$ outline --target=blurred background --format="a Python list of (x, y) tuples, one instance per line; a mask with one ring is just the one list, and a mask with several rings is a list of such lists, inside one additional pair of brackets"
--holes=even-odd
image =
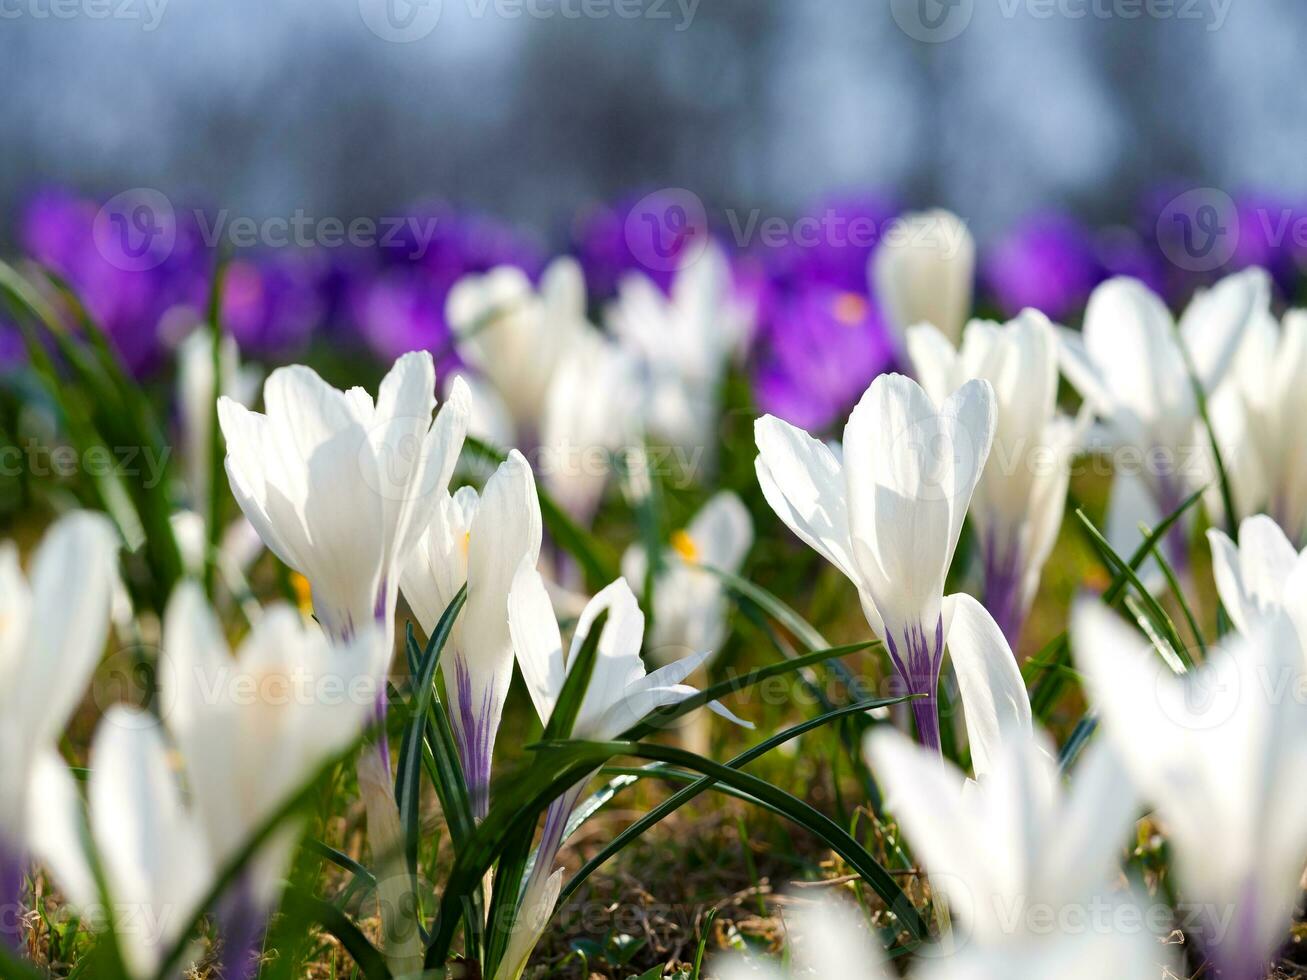
[(1296, 0), (893, 0), (282, 0), (0, 0), (0, 129), (5, 135), (0, 187), (5, 243), (14, 244), (18, 209), (35, 189), (57, 183), (103, 198), (140, 185), (258, 219), (303, 209), (316, 215), (384, 215), (432, 197), (494, 212), (556, 245), (585, 206), (641, 187), (691, 188), (713, 209), (756, 208), (783, 216), (850, 188), (878, 190), (910, 205), (943, 204), (967, 218), (982, 244), (1034, 210), (1063, 206), (1091, 222), (1121, 221), (1158, 180), (1174, 178), (1228, 190), (1307, 196), (1307, 90), (1300, 84), (1307, 6)]

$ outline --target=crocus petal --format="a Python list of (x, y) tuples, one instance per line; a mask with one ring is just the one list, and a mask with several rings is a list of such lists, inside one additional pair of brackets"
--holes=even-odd
[(48, 867), (61, 890), (76, 909), (89, 910), (98, 903), (98, 891), (93, 873), (83, 846), (86, 817), (76, 784), (68, 767), (58, 753), (47, 749), (40, 753), (33, 768), (29, 799), (29, 846), (34, 857)]
[(508, 618), (514, 652), (533, 704), (542, 723), (546, 723), (552, 713), (565, 679), (565, 670), (562, 640), (550, 597), (543, 579), (532, 562), (524, 561), (515, 575), (508, 600)]
[(88, 790), (91, 833), (97, 845), (108, 890), (117, 906), (140, 912), (118, 923), (119, 949), (134, 976), (147, 976), (157, 968), (160, 957), (188, 922), (208, 886), (212, 872), (203, 837), (182, 801), (177, 781), (168, 766), (166, 749), (154, 724), (138, 712), (114, 707), (103, 718), (91, 747), (91, 773)]
[(975, 262), (975, 246), (971, 234), (960, 218), (946, 211), (935, 210), (903, 216), (898, 235), (884, 239), (872, 258), (870, 272), (872, 290), (886, 310), (888, 320), (901, 339), (911, 325), (924, 322), (932, 323), (954, 341), (959, 337), (971, 305)]
[(719, 492), (709, 499), (687, 527), (687, 532), (696, 547), (698, 562), (733, 573), (738, 570), (753, 541), (753, 527), (748, 511), (738, 496), (729, 492)]
[(952, 344), (937, 327), (928, 322), (910, 327), (906, 336), (906, 347), (916, 376), (922, 387), (937, 405), (942, 404), (957, 387), (958, 355)]
[(17, 687), (23, 694), (16, 705), (28, 713), (34, 743), (42, 744), (57, 737), (81, 698), (91, 674), (104, 649), (112, 591), (118, 576), (117, 563), (118, 538), (109, 521), (101, 515), (79, 511), (60, 519), (50, 528), (33, 557), (30, 577), (32, 601), (29, 635)]
[(1009, 738), (1030, 739), (1032, 731), (1031, 707), (1024, 682), (1012, 651), (998, 626), (985, 608), (970, 595), (958, 594), (945, 598), (946, 616), (951, 616), (947, 644), (959, 687), (975, 776), (980, 780), (990, 771), (1001, 752), (1003, 742)]
[(1227, 276), (1210, 289), (1197, 295), (1190, 303), (1181, 319), (1180, 331), (1199, 381), (1207, 391), (1211, 391), (1223, 380), (1232, 364), (1249, 324), (1270, 307), (1271, 281), (1266, 270), (1254, 267)]
[[(469, 674), (473, 704), (489, 708), (479, 722), (487, 726), (493, 742), (512, 673), (513, 647), (509, 629), (508, 597), (516, 573), (524, 561), (534, 565), (539, 557), (542, 526), (534, 479), (525, 458), (515, 449), (485, 485), (468, 543), (468, 596), (463, 618), (461, 655)], [(455, 710), (464, 710), (467, 706), (459, 704)]]
[(851, 549), (844, 480), (841, 465), (829, 448), (800, 429), (772, 416), (764, 416), (755, 423), (755, 437), (759, 452), (756, 463), (758, 479), (766, 501), (793, 533), (824, 557), (856, 584), (859, 580)]
[(1237, 547), (1220, 529), (1210, 529), (1207, 536), (1212, 547), (1213, 573), (1221, 600), (1238, 630), (1247, 634), (1255, 623), (1273, 611), (1283, 608), (1285, 587), (1300, 557), (1278, 525), (1266, 515), (1256, 515), (1243, 521), (1239, 528), (1239, 543)]

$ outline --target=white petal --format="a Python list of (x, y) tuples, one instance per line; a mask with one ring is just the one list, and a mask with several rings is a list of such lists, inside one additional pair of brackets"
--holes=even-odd
[(800, 429), (772, 416), (764, 416), (755, 423), (755, 437), (759, 452), (756, 463), (757, 473), (764, 497), (783, 522), (802, 540), (821, 554), (856, 584), (859, 580), (851, 549), (845, 486), (840, 464), (830, 449)]
[(119, 944), (129, 969), (138, 977), (153, 972), (163, 952), (188, 923), (212, 876), (203, 839), (183, 804), (159, 731), (137, 712), (115, 707), (103, 719), (91, 746), (91, 774), (88, 791), (91, 829), (109, 890), (116, 906), (141, 913), (119, 922)]
[(1014, 655), (994, 620), (981, 604), (967, 594), (956, 594), (946, 598), (946, 619), (951, 616), (947, 644), (959, 686), (975, 776), (978, 780), (990, 771), (1007, 739), (1029, 739), (1033, 730), (1029, 698)]
[(533, 475), (524, 457), (515, 449), (485, 485), (469, 539), (468, 564), (468, 598), (463, 616), (462, 651), (471, 676), (473, 697), (479, 701), (489, 690), (491, 731), (496, 728), (512, 675), (513, 647), (509, 629), (509, 595), (516, 573), (524, 561), (533, 565), (538, 561), (542, 534), (542, 523)]
[(34, 857), (49, 869), (60, 889), (75, 908), (84, 911), (98, 905), (98, 892), (93, 873), (83, 846), (83, 836), (86, 819), (84, 808), (72, 775), (62, 758), (51, 749), (40, 752), (33, 770), (29, 798), (28, 844)]
[(524, 561), (514, 578), (508, 601), (509, 626), (515, 655), (533, 704), (542, 723), (547, 722), (561, 692), (565, 677), (564, 657), (560, 632), (543, 578), (532, 563)]
[[(928, 322), (909, 327), (906, 337), (906, 347), (916, 376), (935, 404), (940, 405), (957, 387), (957, 370), (958, 354), (954, 347), (938, 328)], [(969, 326), (967, 333), (972, 332)]]
[(698, 550), (698, 560), (702, 563), (734, 574), (738, 571), (753, 541), (753, 525), (747, 509), (736, 494), (725, 491), (716, 494), (706, 502), (686, 530)]
[(960, 218), (946, 211), (935, 210), (903, 216), (896, 235), (885, 237), (871, 260), (872, 290), (884, 307), (891, 326), (901, 338), (910, 325), (925, 322), (932, 323), (948, 337), (957, 341), (971, 306), (974, 271), (975, 247), (971, 234)]
[(32, 598), (31, 624), (18, 688), (22, 693), (15, 706), (28, 720), (35, 743), (57, 738), (80, 699), (104, 648), (113, 586), (118, 577), (117, 560), (118, 538), (111, 524), (104, 516), (78, 510), (62, 518), (49, 529), (33, 557), (30, 578)]
[(1300, 557), (1284, 533), (1272, 519), (1264, 515), (1257, 515), (1246, 519), (1240, 524), (1238, 548), (1220, 529), (1210, 529), (1208, 533), (1213, 555), (1213, 573), (1221, 600), (1236, 627), (1243, 633), (1249, 633), (1255, 622), (1283, 607), (1285, 587)]
[(1249, 324), (1269, 309), (1271, 290), (1270, 276), (1261, 268), (1249, 268), (1226, 277), (1210, 289), (1195, 296), (1181, 319), (1180, 330), (1199, 379), (1207, 391), (1212, 391), (1227, 374)]

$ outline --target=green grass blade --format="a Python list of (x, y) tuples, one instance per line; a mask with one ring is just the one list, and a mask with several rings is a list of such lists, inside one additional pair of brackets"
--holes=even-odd
[(1109, 572), (1115, 574), (1123, 574), (1136, 593), (1155, 629), (1182, 659), (1187, 659), (1188, 655), (1174, 623), (1157, 600), (1142, 582), (1126, 560), (1119, 556), (1099, 530), (1094, 526), (1082, 509), (1076, 508), (1075, 516), (1089, 541), (1098, 552)]
[[(419, 831), (420, 801), (420, 782), (422, 770), (422, 749), (427, 730), (428, 710), (433, 698), (436, 669), (458, 616), (466, 600), (466, 586), (462, 586), (444, 612), (418, 659), (419, 671), (413, 678), (413, 691), (409, 716), (403, 732), (395, 792), (405, 839), (405, 849), (410, 871), (416, 874)], [(410, 622), (407, 629), (406, 644), (409, 648), (416, 645)]]
[[(1032, 712), (1039, 721), (1046, 722), (1066, 680), (1070, 654), (1068, 636), (1065, 631), (1052, 640), (1023, 667), (1023, 674), (1031, 691)], [(1202, 498), (1205, 488), (1201, 488), (1190, 495), (1147, 536), (1130, 557), (1128, 567), (1137, 572), (1149, 555), (1157, 551), (1166, 535), (1182, 516)], [(1117, 605), (1130, 582), (1123, 571), (1117, 571), (1102, 597), (1104, 602), (1110, 605)]]
[[(570, 897), (583, 882), (609, 859), (655, 825), (705, 791), (715, 786), (720, 781), (704, 775), (689, 786), (679, 791), (652, 809), (626, 828), (587, 862), (564, 886), (559, 899), (560, 904)], [(878, 707), (885, 707), (908, 700), (908, 696), (899, 698), (868, 700), (834, 709), (782, 731), (729, 760), (725, 765), (728, 769), (738, 769), (793, 739), (833, 721), (865, 712)]]
[(771, 678), (796, 672), (811, 666), (878, 646), (880, 641), (867, 641), (815, 651), (795, 659), (767, 665), (744, 674), (715, 684), (674, 704), (655, 710), (645, 719), (622, 734), (623, 740), (640, 740), (656, 732), (682, 716), (707, 704), (747, 689)]
[(335, 905), (298, 890), (288, 890), (283, 900), (284, 907), (315, 922), (327, 933), (337, 940), (354, 961), (365, 980), (389, 980), (392, 976), (384, 957), (355, 924)]
[(608, 612), (606, 608), (593, 620), (578, 653), (568, 665), (566, 677), (560, 694), (544, 730), (543, 741), (561, 740), (570, 737), (589, 685), (598, 656), (599, 643), (608, 619)]

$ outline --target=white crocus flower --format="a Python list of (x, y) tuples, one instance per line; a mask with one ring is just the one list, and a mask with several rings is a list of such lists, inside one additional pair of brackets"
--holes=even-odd
[(559, 366), (550, 386), (540, 425), (540, 471), (547, 490), (576, 522), (590, 526), (613, 468), (612, 457), (638, 442), (642, 393), (638, 367), (629, 353), (593, 330), (573, 347), (570, 357)]
[[(686, 528), (673, 532), (654, 583), (654, 608), (653, 625), (647, 645), (651, 656), (661, 664), (695, 653), (718, 650), (725, 636), (728, 601), (722, 580), (701, 566), (737, 574), (753, 541), (753, 525), (747, 509), (736, 494), (721, 491), (707, 502)], [(644, 588), (648, 559), (642, 545), (633, 545), (622, 558), (623, 576), (637, 595)]]
[(1104, 728), (1143, 798), (1154, 806), (1173, 849), (1180, 893), (1186, 906), (1200, 911), (1197, 937), (1224, 979), (1247, 980), (1267, 976), (1267, 961), (1287, 936), (1307, 854), (1307, 719), (1307, 707), (1298, 695), (1304, 681), (1303, 651), (1296, 633), (1282, 616), (1260, 623), (1249, 637), (1234, 635), (1209, 652), (1205, 665), (1185, 675), (1175, 676), (1157, 657), (1148, 643), (1100, 604), (1082, 599), (1073, 610), (1071, 631), (1075, 656)]
[[(974, 599), (963, 594), (944, 597), (945, 582), (972, 494), (989, 453), (995, 426), (994, 393), (987, 380), (968, 381), (937, 408), (916, 382), (900, 375), (884, 375), (872, 382), (844, 429), (843, 459), (805, 432), (769, 415), (756, 422), (757, 474), (766, 500), (791, 530), (847, 576), (857, 587), (865, 616), (877, 637), (884, 641), (909, 694), (923, 695), (912, 702), (919, 738), (929, 747), (940, 748), (936, 694), (946, 641), (950, 642), (955, 670), (977, 704), (982, 694), (1029, 719), (1029, 704), (1012, 652), (991, 616)], [(967, 689), (963, 687), (967, 725), (974, 723)]]
[(971, 310), (975, 262), (975, 243), (964, 221), (950, 212), (939, 209), (904, 215), (882, 239), (870, 262), (869, 274), (872, 290), (883, 309), (902, 351), (908, 328), (921, 323), (931, 323), (953, 343), (957, 343)]
[[(1249, 269), (1228, 277), (1192, 301), (1178, 327), (1162, 300), (1136, 279), (1118, 278), (1097, 286), (1088, 303), (1082, 334), (1062, 331), (1061, 360), (1063, 372), (1105, 424), (1107, 440), (1117, 464), (1107, 524), (1109, 539), (1119, 554), (1130, 555), (1142, 540), (1139, 524), (1155, 527), (1207, 480), (1208, 437), (1202, 426), (1192, 382), (1185, 364), (1189, 357), (1197, 380), (1207, 393), (1215, 390), (1227, 372), (1249, 324), (1264, 314), (1269, 301), (1269, 279), (1263, 270)], [(1167, 559), (1181, 572), (1188, 566), (1188, 520), (1181, 520), (1167, 537)]]
[(480, 496), (469, 487), (441, 497), (432, 521), (409, 556), (402, 575), (402, 590), (423, 629), (430, 635), (462, 585), (467, 584), (467, 601), (457, 620), (441, 665), (450, 702), (451, 723), (457, 740), (475, 815), (480, 819), (488, 811), (491, 762), (495, 740), (512, 675), (513, 649), (508, 620), (509, 592), (519, 565), (526, 560), (533, 568), (540, 558), (542, 522), (533, 474), (524, 457), (515, 449), (487, 482)]
[(208, 515), (208, 484), (211, 461), (215, 399), (225, 395), (246, 406), (251, 405), (257, 394), (258, 369), (241, 365), (236, 339), (225, 333), (220, 342), (218, 383), (215, 384), (213, 334), (208, 328), (195, 330), (178, 345), (178, 410), (183, 447), (185, 477), (193, 511), (202, 515)]
[[(929, 946), (919, 951), (917, 962), (907, 975), (914, 980), (1099, 980), (1104, 977), (1125, 980), (1156, 980), (1163, 975), (1161, 949), (1146, 932), (1051, 930), (1049, 936), (1031, 937), (996, 948), (978, 944)], [(787, 946), (793, 952), (787, 969), (771, 963), (761, 965), (735, 952), (717, 958), (712, 965), (712, 975), (722, 980), (835, 980), (888, 980), (899, 975), (891, 969), (858, 908), (851, 902), (825, 897), (817, 902), (798, 906), (786, 916)]]
[[(37, 780), (41, 792), (39, 856), (73, 906), (94, 920), (102, 920), (106, 911), (112, 915), (118, 949), (132, 978), (154, 977), (166, 952), (185, 935), (214, 879), (215, 870), (199, 820), (184, 802), (157, 720), (138, 710), (115, 705), (103, 716), (92, 742), (89, 758), (88, 811), (85, 817), (74, 780), (66, 765), (52, 752), (45, 756)], [(84, 825), (97, 854), (109, 903), (107, 911), (102, 905), (89, 859), (82, 846)]]
[(1307, 545), (1307, 438), (1300, 420), (1307, 417), (1307, 310), (1291, 310), (1279, 323), (1267, 310), (1250, 324), (1226, 382), (1215, 392), (1210, 405), (1236, 508), (1240, 517), (1264, 511), (1272, 516), (1298, 546)]
[[(191, 794), (215, 864), (220, 867), (234, 858), (265, 822), (335, 756), (344, 751), (367, 727), (384, 682), (388, 656), (382, 631), (368, 624), (345, 646), (335, 646), (316, 625), (306, 623), (297, 611), (285, 605), (269, 607), (234, 656), (198, 585), (184, 582), (173, 594), (165, 614), (161, 682), (165, 720), (181, 751)], [(247, 977), (252, 954), (257, 953), (300, 827), (286, 824), (234, 885), (219, 914), (224, 933), (225, 976)]]
[[(190, 508), (177, 510), (170, 518), (183, 561), (192, 574), (203, 575), (208, 546), (207, 523), (210, 511), (209, 485), (215, 416), (215, 400), (223, 394), (248, 407), (257, 395), (258, 369), (239, 364), (239, 351), (234, 337), (226, 333), (220, 341), (219, 384), (215, 385), (213, 334), (208, 328), (194, 330), (178, 347), (178, 410), (184, 474)], [(228, 584), (238, 583), (261, 552), (261, 540), (243, 515), (235, 520), (220, 534), (216, 561)]]
[(33, 835), (42, 831), (39, 809), (29, 820), (29, 803), (39, 799), (32, 787), (34, 769), (43, 755), (51, 754), (80, 699), (104, 649), (113, 588), (117, 580), (117, 536), (107, 518), (88, 512), (75, 512), (59, 519), (46, 533), (31, 561), (30, 578), (23, 575), (16, 546), (11, 542), (0, 543), (0, 758), (6, 760), (0, 770), (0, 901), (6, 910), (0, 926), (0, 941), (17, 950), (21, 944), (22, 928), (18, 913)]
[[(640, 652), (644, 633), (644, 617), (629, 586), (621, 578), (600, 591), (584, 608), (566, 654), (545, 581), (529, 560), (518, 568), (507, 605), (514, 652), (541, 723), (547, 723), (555, 708), (568, 673), (598, 615), (609, 613), (597, 644), (597, 659), (570, 734), (571, 738), (601, 741), (613, 739), (660, 707), (676, 703), (698, 692), (683, 681), (708, 657), (706, 653), (691, 656), (647, 674)], [(497, 974), (497, 980), (518, 980), (548, 920), (562, 884), (562, 869), (552, 868), (569, 818), (588, 780), (582, 779), (550, 806), (507, 951)], [(709, 707), (726, 718), (748, 726), (715, 701)]]
[(594, 330), (587, 321), (584, 279), (578, 263), (568, 256), (555, 259), (543, 272), (538, 292), (521, 270), (507, 266), (461, 279), (450, 292), (446, 305), (447, 317), (458, 341), (459, 354), (488, 380), (508, 410), (519, 435), (536, 433), (554, 375), (571, 355), (574, 344)]
[[(366, 624), (380, 625), (387, 653), (393, 650), (394, 615), (402, 563), (424, 529), (454, 470), (466, 431), (468, 410), (465, 389), (457, 383), (445, 407), (431, 420), (436, 401), (434, 367), (429, 352), (401, 356), (383, 380), (376, 401), (360, 388), (340, 391), (300, 364), (274, 371), (264, 385), (265, 414), (253, 413), (226, 396), (219, 401), (219, 416), (227, 444), (227, 472), (237, 502), (268, 548), (310, 583), (315, 614), (335, 643), (345, 646)], [(361, 753), (357, 764), (361, 794), (367, 807), (370, 843), (382, 880), (403, 881), (402, 835), (394, 799), (388, 747), (383, 734), (372, 752)], [(402, 962), (412, 958), (417, 936), (409, 937), (402, 922), (387, 921), (387, 935), (399, 938), (392, 949)], [(403, 916), (406, 903), (383, 902), (384, 917)], [(384, 719), (385, 696), (377, 702), (378, 715)]]
[(1307, 638), (1307, 550), (1298, 553), (1278, 524), (1267, 515), (1256, 515), (1243, 520), (1239, 527), (1237, 545), (1220, 529), (1209, 529), (1207, 533), (1212, 550), (1213, 572), (1219, 596), (1235, 627), (1246, 635), (1251, 635), (1259, 624), (1283, 611), (1298, 627), (1302, 636)]
[(711, 243), (702, 253), (688, 252), (673, 281), (669, 297), (650, 278), (635, 272), (622, 279), (617, 297), (606, 315), (616, 339), (636, 356), (643, 369), (647, 389), (646, 426), (651, 436), (693, 457), (682, 461), (689, 467), (716, 447), (715, 429), (720, 402), (720, 390), (730, 358), (746, 342), (752, 328), (753, 310), (734, 296), (730, 262), (722, 248)]
[(966, 941), (992, 946), (1028, 942), (1040, 933), (1040, 917), (1087, 913), (1091, 903), (1107, 894), (1137, 806), (1122, 768), (1105, 744), (1093, 744), (1076, 770), (1069, 793), (1063, 790), (1053, 745), (1042, 732), (1004, 731), (987, 748), (989, 766), (976, 782), (968, 781), (956, 767), (889, 728), (872, 731), (867, 740), (868, 761), (885, 788), (887, 807), (897, 816), (901, 829), (930, 876), (931, 885), (947, 898), (951, 914), (964, 925)]
[(376, 402), (360, 387), (341, 392), (304, 365), (275, 370), (264, 386), (265, 414), (253, 413), (226, 396), (219, 401), (219, 413), (227, 445), (227, 471), (237, 501), (270, 550), (311, 584), (315, 614), (333, 638), (342, 642), (360, 625), (377, 620), (392, 632), (400, 564), (422, 532), (455, 467), (467, 426), (467, 403), (463, 387), (456, 385), (447, 404), (431, 422), (436, 399), (434, 369), (430, 353), (416, 352), (401, 356), (382, 382)]
[(937, 405), (968, 379), (985, 378), (994, 388), (997, 420), (993, 447), (969, 507), (984, 564), (985, 604), (1014, 648), (1038, 587), (1042, 569), (1053, 548), (1063, 518), (1070, 473), (1069, 457), (1083, 434), (1084, 423), (1074, 423), (1057, 411), (1058, 362), (1056, 334), (1045, 315), (1028, 309), (1006, 325), (974, 320), (967, 326), (958, 350), (937, 327), (923, 323), (908, 330), (907, 345), (918, 378)]

